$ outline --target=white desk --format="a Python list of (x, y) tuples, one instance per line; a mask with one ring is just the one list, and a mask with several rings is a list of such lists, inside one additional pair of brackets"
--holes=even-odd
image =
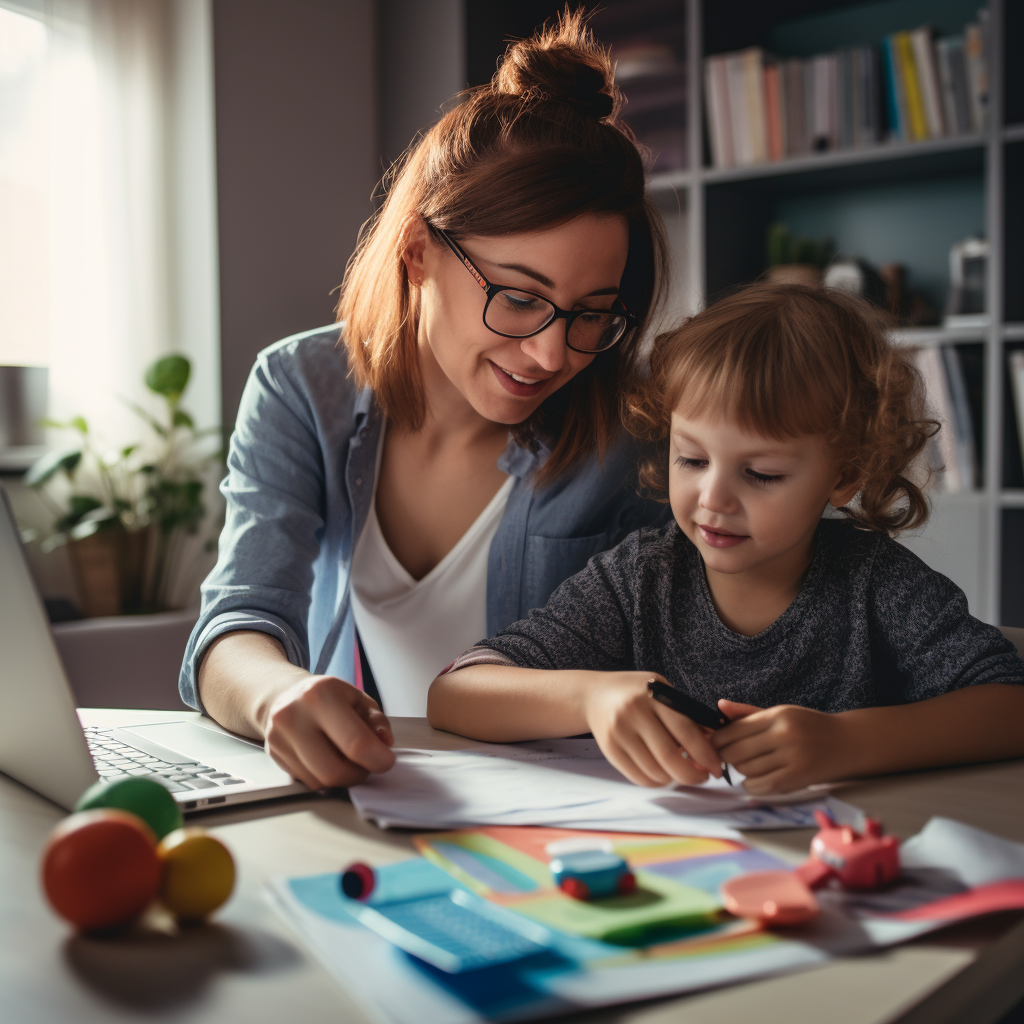
[[(159, 933), (108, 940), (75, 937), (46, 907), (38, 883), (38, 858), (48, 832), (62, 816), (61, 810), (0, 774), (0, 1018), (7, 1024), (104, 1024), (123, 1021), (173, 1021), (182, 1024), (334, 1024), (367, 1020), (360, 1010), (309, 957), (263, 898), (263, 882), (273, 876), (334, 871), (356, 858), (379, 864), (410, 856), (409, 833), (384, 831), (360, 821), (345, 798), (310, 797), (208, 813), (191, 819), (213, 829), (234, 851), (241, 874), (235, 895), (212, 924), (172, 939)], [(815, 970), (647, 1004), (634, 1004), (587, 1014), (585, 1020), (637, 1024), (775, 1024), (926, 1024), (991, 1024), (1024, 995), (1024, 917), (1010, 914), (959, 926), (894, 949), (837, 962)], [(916, 832), (932, 814), (942, 814), (1024, 842), (1024, 760), (891, 777), (852, 785), (840, 794), (876, 817), (903, 839)], [(395, 719), (399, 744), (452, 749), (462, 745), (458, 738), (431, 730), (422, 719)], [(793, 860), (806, 852), (810, 830), (749, 834), (749, 840)], [(140, 713), (124, 712), (126, 723)]]

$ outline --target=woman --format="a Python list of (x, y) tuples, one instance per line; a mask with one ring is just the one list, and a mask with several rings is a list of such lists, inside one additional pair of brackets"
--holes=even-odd
[(645, 194), (642, 158), (615, 116), (621, 102), (609, 60), (574, 14), (536, 37), (513, 45), (490, 86), (474, 90), (412, 149), (348, 267), (339, 308), (340, 327), (290, 338), (260, 353), (243, 395), (224, 484), (228, 513), (217, 565), (203, 586), (203, 610), (184, 657), (182, 698), (239, 734), (262, 738), (275, 761), (311, 788), (350, 785), (393, 764), (389, 722), (366, 690), (376, 689), (388, 714), (424, 715), (431, 678), (462, 650), (542, 605), (555, 586), (636, 527), (664, 520), (666, 510), (637, 496), (637, 451), (618, 429), (619, 386), (634, 369), (637, 345), (659, 296), (665, 260), (660, 222)]

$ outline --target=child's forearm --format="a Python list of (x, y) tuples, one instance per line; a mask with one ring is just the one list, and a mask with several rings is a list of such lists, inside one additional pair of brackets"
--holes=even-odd
[(1024, 686), (992, 683), (968, 687), (908, 705), (860, 709), (839, 714), (847, 730), (847, 777), (880, 774), (946, 765), (988, 761), (1024, 756)]
[(583, 694), (592, 673), (573, 671), (549, 671), (494, 665), (474, 665), (440, 676), (432, 684), (428, 692), (427, 715), (430, 726), (473, 738), (493, 742), (513, 742), (522, 740), (572, 736), (589, 731), (584, 712)]

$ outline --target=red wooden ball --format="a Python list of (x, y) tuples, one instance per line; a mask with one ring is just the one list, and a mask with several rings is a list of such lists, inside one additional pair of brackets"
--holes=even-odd
[(83, 931), (106, 929), (126, 924), (138, 915), (156, 896), (160, 881), (160, 863), (156, 851), (156, 839), (150, 828), (135, 815), (113, 808), (76, 813), (64, 820), (52, 833), (43, 854), (42, 873), (43, 888), (51, 905), (58, 914)]

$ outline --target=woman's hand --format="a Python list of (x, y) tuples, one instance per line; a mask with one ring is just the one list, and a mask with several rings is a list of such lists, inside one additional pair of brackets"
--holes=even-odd
[(734, 766), (746, 776), (745, 787), (752, 795), (763, 795), (790, 792), (815, 784), (846, 777), (850, 773), (847, 766), (850, 742), (846, 719), (841, 715), (827, 713), (795, 705), (780, 705), (765, 709), (723, 699), (718, 702), (719, 709), (732, 721), (713, 735), (712, 741), (721, 759)]
[(384, 772), (393, 766), (396, 757), (391, 749), (394, 739), (388, 720), (374, 700), (358, 689), (336, 677), (307, 674), (282, 692), (269, 707), (263, 726), (266, 752), (286, 771), (313, 790), (329, 787), (346, 787), (360, 783), (372, 772)]
[(370, 772), (386, 772), (396, 760), (390, 748), (394, 741), (390, 725), (375, 701), (356, 688), (334, 676), (315, 675), (289, 662), (280, 641), (261, 632), (237, 631), (218, 637), (206, 652), (199, 670), (198, 688), (205, 711), (226, 728), (241, 735), (263, 739), (267, 753), (286, 771), (312, 789), (351, 786), (364, 780)]
[(651, 699), (647, 689), (647, 681), (657, 677), (648, 672), (605, 673), (601, 672), (583, 688), (584, 713), (587, 724), (608, 760), (633, 783), (650, 787), (662, 786), (673, 782), (692, 785), (706, 781), (709, 773), (721, 776), (720, 757), (709, 740), (706, 730), (685, 716)]

